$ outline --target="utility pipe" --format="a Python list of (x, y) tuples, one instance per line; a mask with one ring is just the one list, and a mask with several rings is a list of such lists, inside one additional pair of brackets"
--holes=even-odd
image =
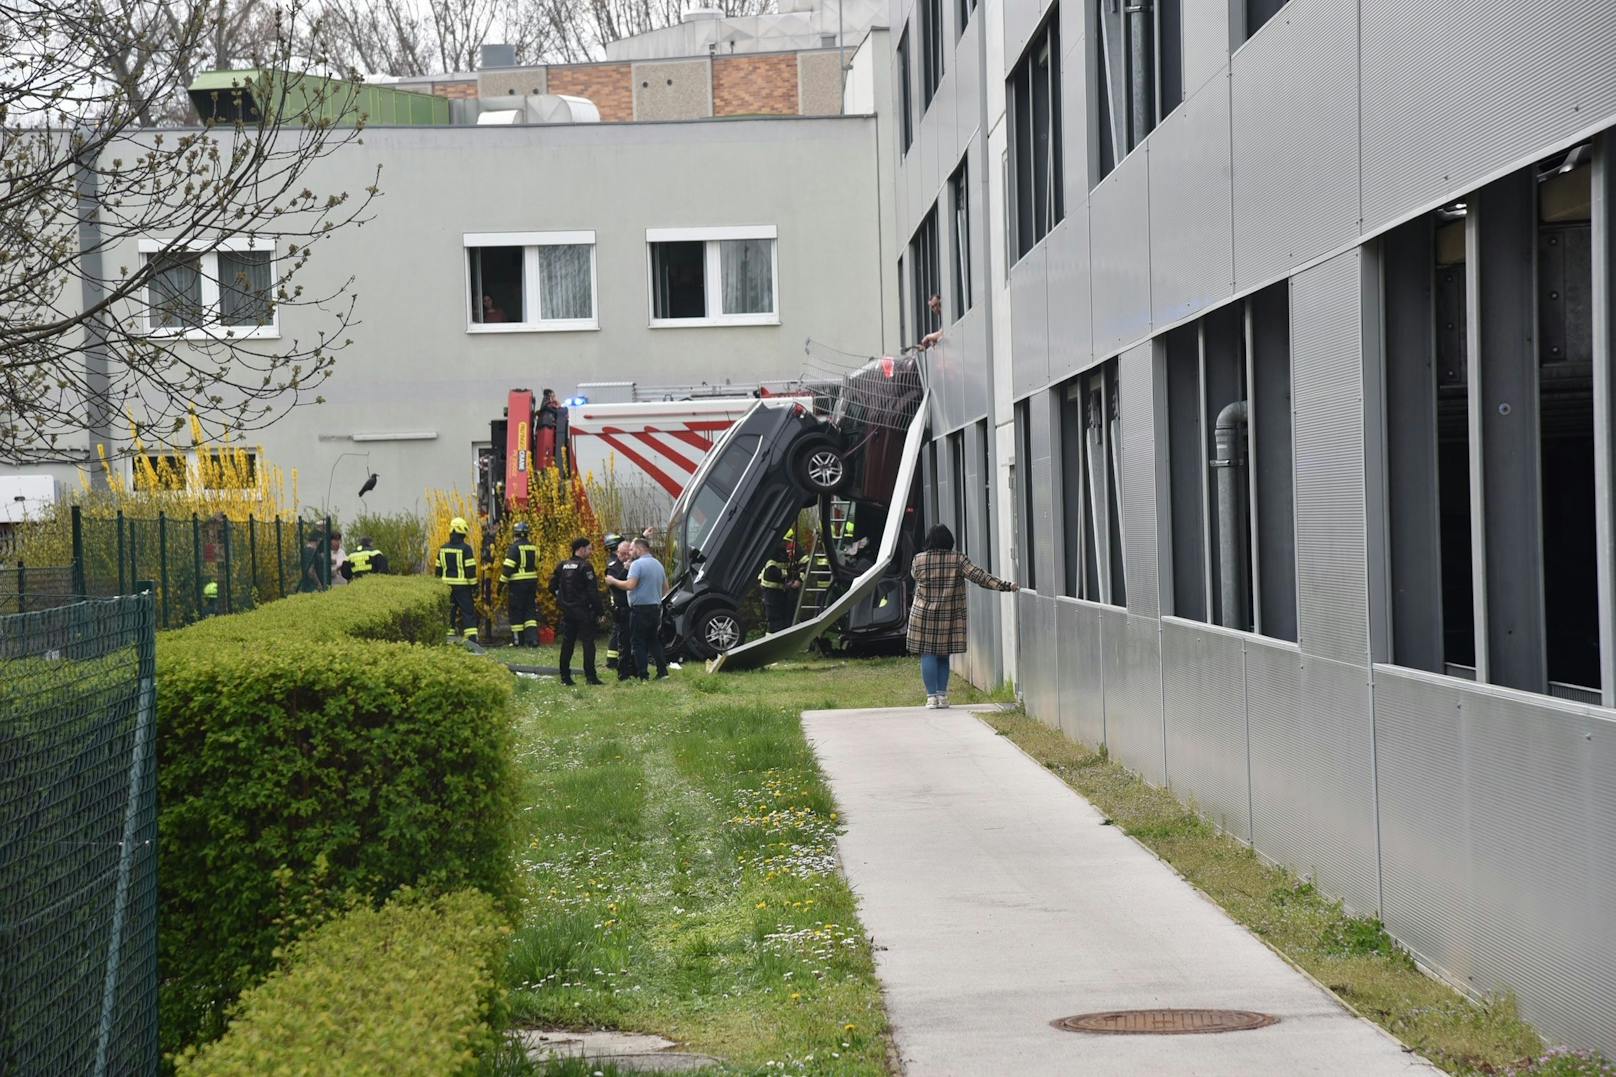
[(1248, 603), (1249, 564), (1246, 503), (1248, 462), (1244, 453), (1248, 415), (1247, 401), (1241, 400), (1226, 405), (1218, 414), (1215, 424), (1215, 456), (1210, 465), (1216, 472), (1219, 574), (1218, 623), (1227, 627), (1249, 631), (1251, 624)]

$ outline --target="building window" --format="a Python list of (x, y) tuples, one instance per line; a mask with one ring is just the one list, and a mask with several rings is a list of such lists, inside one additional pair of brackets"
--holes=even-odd
[(595, 234), (591, 231), (566, 232), (486, 233), (464, 235), (468, 274), (468, 332), (481, 332), (588, 330), (598, 328), (596, 305)]
[(1165, 339), (1168, 386), (1167, 452), (1172, 529), (1173, 613), (1177, 616), (1292, 641), (1297, 639), (1294, 527), (1294, 488), (1288, 282), (1281, 282), (1169, 333)]
[(951, 471), (950, 482), (953, 498), (953, 524), (957, 540), (957, 549), (968, 555), (975, 552), (971, 542), (968, 516), (964, 434), (962, 430), (948, 435), (948, 451)]
[(940, 313), (932, 311), (931, 298), (940, 295), (940, 260), (938, 246), (937, 209), (933, 206), (912, 239), (909, 248), (909, 263), (913, 278), (911, 284), (911, 312), (917, 340), (941, 328)]
[(1113, 359), (1057, 387), (1060, 430), (1060, 494), (1064, 541), (1063, 558), (1063, 593), (1072, 597), (1122, 607), (1126, 602), (1121, 513), (1120, 464), (1120, 415), (1118, 409), (1117, 361)]
[(1121, 0), (1088, 0), (1096, 43), (1089, 53), (1093, 67), (1090, 83), (1097, 134), (1092, 186), (1105, 177), (1183, 99), (1180, 0), (1142, 0), (1138, 3), (1125, 3)]
[(256, 489), (258, 485), (257, 464), (257, 453), (240, 449), (203, 450), (198, 457), (198, 468), (203, 488), (210, 490), (247, 490)]
[(140, 247), (149, 268), (146, 317), (148, 332), (157, 335), (187, 335), (271, 337), (277, 335), (276, 323), (274, 257), (267, 243), (242, 239), (205, 251), (164, 251), (159, 241), (142, 241)]
[(921, 29), (922, 51), (922, 111), (928, 108), (940, 85), (944, 74), (944, 34), (942, 0), (919, 0), (917, 11)]
[(1012, 121), (1010, 134), (1011, 188), (1015, 233), (1012, 245), (1016, 260), (1027, 253), (1064, 217), (1059, 22), (1058, 6), (1052, 6), (1042, 28), (1036, 33), (1006, 84)]
[(1283, 7), (1288, 0), (1244, 0), (1244, 34), (1242, 40), (1248, 39), (1253, 35)]
[(651, 326), (656, 327), (699, 325), (779, 325), (776, 229), (772, 226), (702, 229), (652, 229), (647, 231), (651, 288)]
[(971, 309), (972, 299), (968, 172), (967, 162), (963, 161), (948, 183), (951, 209), (951, 227), (953, 282), (953, 317), (956, 322)]
[(913, 127), (911, 82), (912, 78), (910, 44), (907, 26), (900, 37), (897, 47), (900, 118), (900, 152), (906, 154), (912, 143)]
[(1033, 478), (1030, 400), (1022, 400), (1015, 405), (1014, 416), (1016, 444), (1016, 499), (1018, 506), (1020, 548), (1018, 582), (1032, 591), (1037, 589)]
[(1400, 665), (1594, 703), (1613, 701), (1601, 669), (1616, 628), (1601, 624), (1595, 579), (1616, 569), (1600, 563), (1598, 474), (1601, 413), (1594, 402), (1599, 382), (1593, 328), (1611, 300), (1594, 288), (1595, 243), (1611, 244), (1595, 205), (1592, 145), (1587, 143), (1504, 177), (1383, 237), (1385, 504), (1387, 509), (1390, 659)]
[(132, 484), (134, 489), (141, 492), (172, 491), (182, 491), (187, 488), (189, 471), (185, 456), (178, 454), (143, 454), (134, 458), (132, 465)]
[(957, 24), (956, 38), (962, 36), (977, 8), (977, 0), (958, 0), (957, 9)]

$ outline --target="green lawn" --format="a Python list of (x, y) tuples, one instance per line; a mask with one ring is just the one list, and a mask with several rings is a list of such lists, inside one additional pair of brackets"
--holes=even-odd
[[(610, 1027), (664, 1034), (690, 1050), (723, 1058), (740, 1071), (885, 1074), (887, 1025), (866, 936), (835, 860), (836, 809), (801, 730), (799, 715), (805, 709), (916, 704), (923, 694), (913, 659), (850, 661), (807, 660), (762, 671), (711, 675), (689, 665), (666, 682), (568, 689), (551, 680), (522, 680), (519, 761), (526, 779), (524, 872), (531, 891), (510, 957), (510, 1017), (517, 1026)], [(981, 698), (960, 682), (958, 702)]]

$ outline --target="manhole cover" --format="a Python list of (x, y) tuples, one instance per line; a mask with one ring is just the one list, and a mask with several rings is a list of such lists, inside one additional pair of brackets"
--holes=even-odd
[(1112, 1034), (1203, 1034), (1256, 1029), (1277, 1023), (1278, 1018), (1271, 1015), (1249, 1011), (1198, 1009), (1148, 1009), (1103, 1012), (1077, 1015), (1052, 1021), (1055, 1028), (1067, 1031)]

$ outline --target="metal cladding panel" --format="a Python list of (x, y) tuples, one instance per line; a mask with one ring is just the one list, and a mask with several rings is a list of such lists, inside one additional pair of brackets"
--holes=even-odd
[(1057, 539), (1057, 484), (1053, 449), (1055, 434), (1051, 409), (1055, 402), (1053, 393), (1046, 390), (1032, 397), (1029, 409), (1033, 458), (1031, 487), (1033, 506), (1034, 546), (1037, 588), (1042, 594), (1052, 595), (1058, 592), (1062, 575), (1061, 546)]
[(1105, 739), (1103, 672), (1104, 666), (1101, 633), (1101, 612), (1094, 607), (1067, 599), (1056, 599), (1058, 649), (1060, 720), (1061, 729), (1071, 738), (1090, 747), (1099, 747)]
[(1053, 645), (1054, 604), (1051, 598), (1031, 592), (1019, 592), (1018, 615), (1020, 639), (1020, 682), (1022, 699), (1028, 715), (1053, 728), (1059, 728), (1057, 675), (1054, 661), (1055, 649)]
[(1148, 334), (1151, 328), (1148, 162), (1149, 141), (1125, 158), (1093, 191), (1090, 197), (1090, 237), (1094, 349), (1097, 356), (1108, 357), (1124, 344)]
[(1290, 0), (1231, 60), (1235, 275), (1240, 289), (1255, 285), (1359, 236), (1357, 0)]
[(1253, 844), (1263, 855), (1313, 880), (1322, 891), (1342, 900), (1357, 914), (1373, 914), (1379, 906), (1376, 852), (1372, 727), (1367, 669), (1300, 655), (1295, 649), (1252, 640), (1245, 645), (1250, 751)]
[(1511, 991), (1518, 997), (1521, 1013), (1549, 1039), (1616, 1053), (1616, 920), (1609, 911), (1616, 884), (1616, 713), (1377, 666), (1374, 675), (1386, 927), (1424, 961), (1455, 982), (1477, 992)]
[(1042, 8), (1040, 0), (1004, 0), (1001, 32), (1004, 44), (1004, 68), (1007, 72), (1013, 68), (1039, 24)]
[(1046, 244), (1040, 244), (1013, 266), (1010, 274), (1011, 335), (1011, 370), (1013, 394), (1018, 398), (1049, 383)]
[(1485, 176), (1616, 115), (1616, 4), (1589, 1), (1552, 10), (1508, 0), (1467, 0), (1407, 7), (1389, 0), (1362, 0), (1363, 230), (1369, 233), (1398, 216), (1476, 186)]
[[(1063, 23), (1060, 38), (1062, 48), (1061, 65), (1061, 105), (1064, 127), (1063, 148), (1064, 202), (1068, 216), (1087, 201), (1089, 190), (1088, 152), (1084, 119), (1087, 115), (1088, 85), (1085, 35), (1080, 31), (1071, 33)], [(1073, 3), (1064, 8), (1061, 17), (1075, 16), (1080, 19), (1087, 5)], [(1085, 246), (1085, 271), (1087, 255)]]
[(1156, 388), (1153, 342), (1146, 341), (1123, 354), (1119, 364), (1121, 407), (1123, 532), (1126, 599), (1131, 612), (1153, 617), (1160, 614), (1155, 409)]
[(1049, 365), (1049, 378), (1056, 381), (1091, 365), (1093, 357), (1089, 269), (1088, 204), (1081, 202), (1068, 208), (1066, 219), (1053, 230), (1046, 240)]
[(1367, 549), (1362, 350), (1360, 254), (1353, 250), (1294, 277), (1291, 290), (1292, 364), (1296, 482), (1295, 507), (1299, 641), (1305, 653), (1366, 665), (1369, 659)]
[(1015, 611), (1017, 635), (1017, 681), (1018, 693), (1029, 716), (1045, 720), (1037, 711), (1037, 692), (1029, 680), (1041, 663), (1038, 649), (1042, 644), (1037, 629), (1038, 614), (1035, 593), (1023, 590), (1015, 594)]
[(1182, 6), (1183, 66), (1183, 84), (1187, 93), (1193, 93), (1230, 61), (1230, 40), (1229, 0), (1197, 0)]
[(1239, 637), (1164, 620), (1161, 631), (1163, 694), (1165, 713), (1166, 763), (1169, 785), (1180, 798), (1193, 801), (1199, 811), (1229, 833), (1246, 841), (1250, 836), (1250, 801), (1243, 646)]
[(1106, 741), (1112, 757), (1154, 785), (1163, 785), (1166, 781), (1163, 760), (1159, 623), (1155, 618), (1135, 617), (1107, 610), (1102, 612), (1102, 643), (1104, 654), (1104, 680)]
[(1231, 207), (1230, 86), (1226, 77), (1205, 83), (1183, 106), (1172, 112), (1150, 136), (1149, 178), (1151, 302), (1155, 325), (1164, 324), (1217, 305), (1234, 294), (1233, 220)]
[[(955, 103), (955, 139), (952, 152), (956, 162), (966, 154), (973, 136), (980, 126), (981, 105), (979, 96), (982, 92), (982, 74), (977, 36), (982, 32), (983, 21), (972, 18), (958, 40), (953, 52), (952, 91)], [(972, 161), (973, 189), (976, 179), (974, 172), (979, 163)], [(972, 190), (972, 201), (976, 202), (976, 190)]]

